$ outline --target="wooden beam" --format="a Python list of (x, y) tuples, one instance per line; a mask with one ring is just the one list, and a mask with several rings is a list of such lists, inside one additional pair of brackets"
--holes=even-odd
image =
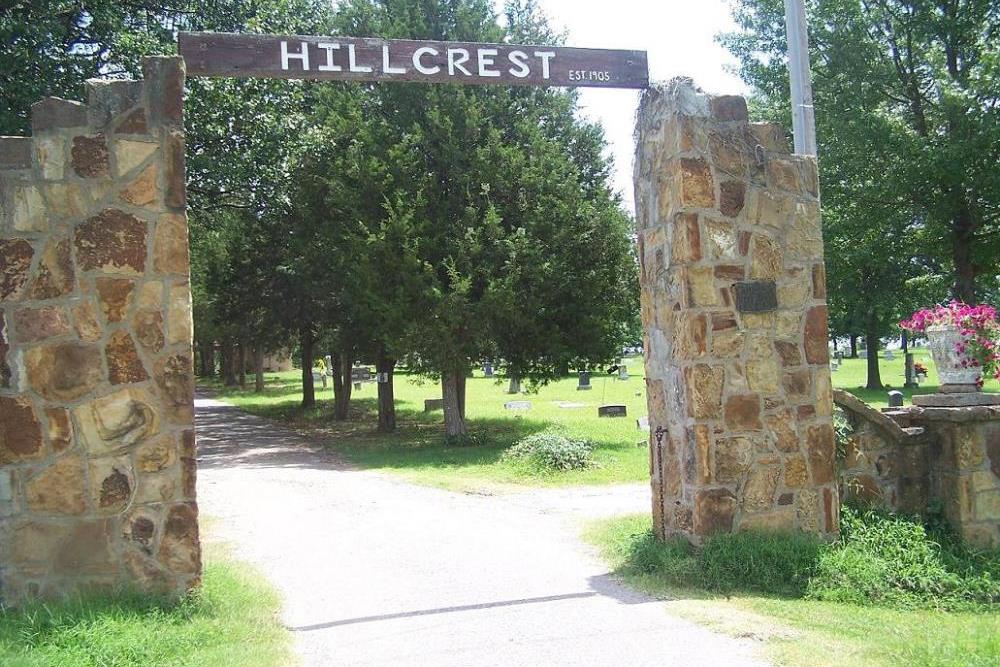
[(649, 84), (646, 52), (558, 47), (378, 39), (369, 38), (210, 33), (179, 33), (179, 53), (185, 58), (188, 76), (312, 79), (351, 81), (376, 81), (576, 87), (646, 88)]

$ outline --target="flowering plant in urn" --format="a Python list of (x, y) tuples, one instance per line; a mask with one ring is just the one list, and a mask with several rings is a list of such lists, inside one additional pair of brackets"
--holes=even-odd
[(908, 319), (902, 321), (899, 326), (910, 331), (926, 333), (942, 384), (975, 385), (982, 388), (984, 378), (1000, 378), (1000, 326), (995, 308), (986, 304), (973, 306), (957, 301), (953, 301), (947, 304), (917, 311)]

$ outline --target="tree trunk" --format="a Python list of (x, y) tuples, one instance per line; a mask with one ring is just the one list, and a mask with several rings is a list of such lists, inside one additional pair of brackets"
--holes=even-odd
[(353, 389), (351, 375), (353, 360), (345, 353), (332, 352), (331, 357), (331, 362), (333, 366), (333, 376), (335, 400), (334, 405), (334, 418), (338, 421), (345, 421), (349, 419), (350, 402)]
[(225, 340), (221, 347), (223, 380), (224, 386), (230, 387), (238, 385), (235, 369), (236, 359), (234, 343), (230, 340)]
[(214, 348), (214, 340), (203, 340), (198, 341), (199, 361), (199, 376), (206, 378), (215, 377)]
[(241, 389), (246, 389), (246, 343), (242, 341), (238, 343), (238, 349), (237, 362), (238, 366), (237, 377), (238, 383)]
[(302, 332), (300, 338), (303, 392), (302, 408), (311, 408), (315, 406), (315, 391), (313, 377), (313, 354), (314, 340), (311, 332)]
[(879, 359), (878, 355), (879, 345), (879, 338), (876, 319), (873, 313), (869, 313), (866, 323), (865, 338), (867, 353), (867, 380), (866, 389), (880, 390), (884, 388), (880, 378)]
[(901, 350), (904, 355), (909, 352), (908, 345), (909, 347), (908, 335), (908, 331), (905, 329), (901, 329)]
[(850, 358), (854, 359), (858, 359), (858, 344), (857, 346), (859, 336), (856, 334), (850, 334)]
[(521, 380), (519, 376), (515, 375), (511, 375), (507, 392), (509, 394), (519, 394), (521, 391)]
[(254, 347), (254, 351), (255, 393), (262, 393), (264, 390), (264, 347), (258, 342)]
[(442, 392), (446, 437), (458, 437), (467, 435), (467, 427), (464, 417), (463, 405), (464, 401), (464, 373), (460, 370), (451, 369), (442, 374)]
[(976, 300), (975, 289), (975, 281), (976, 273), (972, 258), (972, 247), (974, 239), (975, 225), (967, 206), (963, 203), (953, 219), (953, 259), (955, 275), (955, 281), (953, 292), (955, 298), (968, 304), (974, 304)]
[[(393, 432), (396, 427), (396, 418), (394, 404), (394, 395), (393, 380), (395, 361), (387, 356), (384, 345), (380, 347), (376, 362), (376, 371), (379, 375), (379, 381), (377, 385), (378, 399), (378, 431), (383, 432)], [(385, 374), (385, 381), (382, 381), (381, 374)]]

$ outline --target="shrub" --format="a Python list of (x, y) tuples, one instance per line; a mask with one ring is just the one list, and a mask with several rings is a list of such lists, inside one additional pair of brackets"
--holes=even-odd
[(508, 449), (502, 457), (507, 461), (516, 461), (526, 463), (533, 468), (543, 471), (561, 471), (583, 469), (593, 465), (593, 444), (584, 440), (571, 439), (563, 435), (552, 433), (540, 433), (525, 437)]

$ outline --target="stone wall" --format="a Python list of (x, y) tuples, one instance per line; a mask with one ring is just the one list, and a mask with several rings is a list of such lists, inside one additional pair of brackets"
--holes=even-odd
[[(837, 533), (839, 500), (835, 473), (824, 266), (816, 162), (811, 158), (790, 155), (783, 133), (775, 126), (749, 124), (745, 99), (707, 96), (686, 79), (646, 90), (639, 110), (635, 180), (649, 415), (654, 526), (659, 535), (682, 534), (696, 542), (713, 533), (747, 528), (798, 529), (828, 535)], [(741, 290), (756, 298), (737, 301)]]
[(49, 97), (32, 106), (32, 138), (0, 137), (0, 599), (8, 605), (26, 597), (49, 597), (131, 583), (147, 590), (182, 591), (196, 584), (201, 572), (195, 494), (195, 448), (193, 422), (192, 324), (184, 176), (184, 145), (182, 121), (183, 63), (179, 58), (149, 58), (144, 63), (144, 81), (88, 82), (89, 105)]

